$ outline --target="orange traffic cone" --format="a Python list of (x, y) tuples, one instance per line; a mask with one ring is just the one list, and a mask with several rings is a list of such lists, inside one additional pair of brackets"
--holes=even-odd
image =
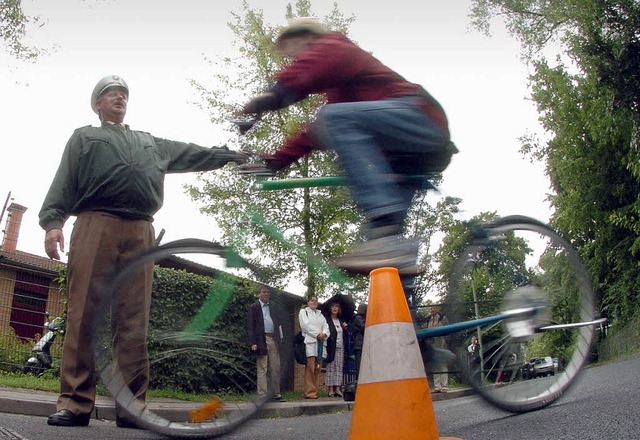
[(413, 440), (417, 439), (430, 440), (461, 440), (450, 438), (439, 438), (430, 391), (414, 328), (397, 269), (385, 267), (373, 270), (370, 274), (369, 300), (366, 319), (362, 358), (349, 436), (349, 440), (383, 440), (387, 439), (400, 440)]

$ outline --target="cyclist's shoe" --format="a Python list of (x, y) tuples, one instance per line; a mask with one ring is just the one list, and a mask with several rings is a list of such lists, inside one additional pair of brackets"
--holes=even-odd
[(417, 263), (418, 249), (418, 242), (414, 240), (408, 240), (399, 235), (393, 235), (374, 239), (367, 242), (356, 248), (347, 254), (335, 260), (333, 264), (349, 273), (354, 274), (363, 274), (368, 275), (372, 270), (382, 267), (396, 267), (400, 275), (415, 275), (419, 272)]

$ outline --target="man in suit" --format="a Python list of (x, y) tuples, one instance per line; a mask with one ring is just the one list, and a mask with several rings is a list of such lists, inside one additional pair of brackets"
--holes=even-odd
[(247, 318), (247, 324), (248, 344), (257, 357), (257, 386), (259, 395), (266, 395), (269, 388), (273, 391), (273, 401), (286, 402), (280, 393), (280, 364), (279, 345), (282, 339), (282, 328), (276, 312), (269, 301), (271, 293), (269, 287), (261, 285), (258, 292), (258, 300), (250, 306)]
[[(446, 362), (439, 361), (433, 363), (433, 370), (434, 393), (446, 393), (448, 390), (448, 374)], [(449, 323), (448, 318), (438, 310), (438, 305), (431, 305), (429, 315), (423, 328), (433, 328), (448, 325)], [(444, 350), (448, 350), (448, 345), (445, 337), (443, 336), (433, 338), (432, 346), (437, 349)]]

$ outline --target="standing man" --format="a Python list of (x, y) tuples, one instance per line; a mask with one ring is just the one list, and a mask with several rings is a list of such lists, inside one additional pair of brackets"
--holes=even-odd
[(286, 402), (280, 392), (280, 364), (279, 345), (282, 339), (282, 328), (277, 315), (270, 301), (270, 290), (267, 286), (261, 285), (258, 292), (258, 300), (250, 306), (247, 317), (247, 331), (250, 348), (257, 356), (257, 386), (259, 395), (267, 395), (269, 389), (273, 391), (273, 401)]
[(471, 339), (471, 343), (467, 348), (469, 354), (469, 358), (474, 359), (479, 356), (479, 351), (478, 340), (477, 336), (473, 336)]
[[(448, 390), (448, 374), (446, 362), (434, 362), (433, 367), (436, 370), (433, 372), (434, 392), (437, 393), (446, 393)], [(443, 326), (449, 324), (448, 318), (443, 314), (438, 311), (438, 307), (436, 305), (432, 305), (428, 316), (423, 328), (433, 328)], [(448, 348), (446, 340), (444, 336), (442, 336), (433, 338), (433, 348), (447, 350)]]
[(300, 101), (313, 94), (323, 94), (327, 102), (318, 112), (315, 121), (290, 138), (273, 155), (263, 156), (264, 164), (248, 164), (241, 168), (249, 172), (277, 171), (288, 166), (314, 149), (334, 149), (345, 173), (355, 202), (368, 220), (367, 242), (336, 260), (334, 264), (348, 272), (366, 274), (377, 267), (395, 266), (403, 276), (417, 274), (418, 243), (402, 238), (403, 225), (416, 190), (423, 189), (426, 181), (416, 181), (415, 176), (444, 170), (457, 150), (450, 140), (447, 118), (441, 105), (421, 86), (410, 82), (349, 40), (344, 34), (331, 31), (313, 18), (297, 18), (285, 27), (275, 41), (276, 50), (292, 62), (276, 75), (274, 87), (250, 100), (243, 108), (245, 115), (281, 109)]
[[(63, 226), (70, 216), (77, 216), (71, 237), (68, 261), (68, 300), (67, 323), (60, 373), (61, 392), (57, 402), (57, 412), (48, 418), (48, 425), (67, 426), (87, 426), (94, 407), (96, 378), (91, 340), (92, 328), (96, 321), (96, 306), (99, 290), (109, 283), (112, 272), (117, 265), (154, 245), (153, 215), (162, 207), (164, 178), (167, 173), (211, 170), (219, 168), (230, 162), (246, 163), (246, 155), (223, 148), (210, 148), (158, 138), (144, 132), (131, 130), (124, 122), (129, 96), (129, 87), (120, 76), (112, 75), (100, 79), (91, 96), (91, 108), (100, 117), (100, 127), (87, 126), (77, 129), (67, 143), (59, 167), (39, 213), (40, 225), (45, 231), (45, 251), (50, 258), (60, 259), (59, 250), (64, 252)], [(150, 264), (140, 272), (138, 278), (110, 298), (112, 309), (113, 355), (136, 398), (144, 401), (149, 379), (146, 348), (146, 342), (154, 265)], [(117, 425), (121, 427), (135, 427), (121, 408), (116, 408)]]

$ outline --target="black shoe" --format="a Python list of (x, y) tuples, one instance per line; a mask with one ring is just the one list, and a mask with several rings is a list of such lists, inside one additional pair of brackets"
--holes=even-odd
[(117, 417), (116, 420), (116, 426), (121, 428), (138, 429), (144, 429), (135, 423), (127, 419)]
[(420, 272), (417, 262), (419, 243), (415, 240), (406, 239), (399, 235), (390, 236), (373, 239), (355, 248), (345, 255), (334, 260), (335, 265), (349, 273), (368, 275), (370, 271), (382, 267), (393, 267), (397, 268), (400, 275), (416, 275)]
[(274, 396), (272, 399), (273, 401), (282, 402), (286, 402), (286, 400), (283, 396), (279, 395), (278, 396)]
[(77, 415), (66, 409), (63, 409), (49, 416), (47, 420), (47, 425), (60, 426), (89, 426), (90, 414)]

